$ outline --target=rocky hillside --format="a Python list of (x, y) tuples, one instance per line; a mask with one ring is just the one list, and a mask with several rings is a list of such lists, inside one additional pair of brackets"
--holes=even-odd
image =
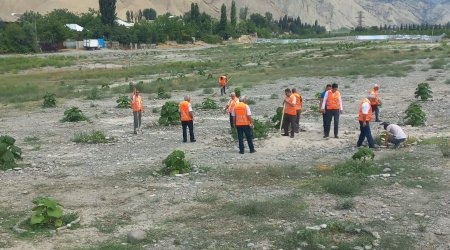
[[(300, 16), (302, 20), (313, 23), (316, 18), (320, 24), (324, 25), (329, 29), (336, 29), (342, 27), (353, 27), (357, 25), (357, 13), (362, 10), (365, 26), (385, 24), (392, 25), (403, 23), (446, 23), (450, 21), (450, 0), (235, 0), (238, 8), (248, 6), (250, 13), (258, 12), (263, 13), (270, 10), (276, 18), (286, 14), (292, 16)], [(214, 16), (219, 16), (220, 7), (224, 2), (229, 8), (232, 0), (117, 0), (117, 13), (119, 17), (124, 19), (126, 10), (136, 10), (147, 8), (154, 8), (159, 13), (169, 12), (176, 15), (186, 12), (190, 6), (191, 2), (199, 3), (200, 9)], [(75, 12), (84, 12), (91, 8), (98, 9), (98, 0), (80, 0), (74, 1), (52, 0), (0, 0), (0, 18), (7, 21), (16, 20), (10, 13), (22, 13), (28, 10), (33, 10), (43, 13), (50, 11), (56, 8), (66, 8)]]

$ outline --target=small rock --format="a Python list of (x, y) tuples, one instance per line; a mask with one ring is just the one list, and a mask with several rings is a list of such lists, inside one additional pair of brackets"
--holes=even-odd
[(372, 245), (367, 245), (363, 248), (366, 250), (371, 250), (372, 249)]
[(383, 172), (387, 173), (385, 172), (391, 172), (391, 168), (385, 168), (384, 167)]
[(311, 230), (318, 231), (322, 228), (319, 226), (310, 226), (305, 228), (308, 230)]
[(318, 249), (325, 249), (327, 248), (323, 245), (319, 244), (317, 246)]
[(18, 171), (22, 170), (22, 168), (18, 167), (14, 168), (13, 169), (13, 170)]
[(422, 186), (420, 185), (416, 185), (416, 188), (422, 189)]
[(307, 247), (308, 245), (308, 243), (306, 242), (301, 242), (300, 245), (302, 247)]
[(423, 213), (414, 213), (415, 216), (423, 217), (426, 215)]
[(364, 248), (360, 246), (356, 246), (352, 249), (357, 250), (364, 250)]
[(132, 244), (141, 242), (146, 239), (146, 232), (142, 230), (132, 230), (134, 231), (130, 231), (127, 235), (127, 241)]
[(22, 194), (25, 194), (23, 195), (30, 193), (27, 191), (23, 191)]
[(322, 229), (326, 229), (327, 227), (327, 225), (325, 224), (321, 224), (320, 227)]
[(336, 246), (331, 246), (331, 249), (338, 249), (338, 247)]
[(249, 248), (253, 248), (255, 246), (254, 243), (248, 243), (247, 246)]
[(356, 233), (360, 233), (361, 231), (361, 229), (357, 228), (355, 230)]
[(381, 238), (378, 232), (372, 232), (372, 236), (376, 239), (380, 239)]

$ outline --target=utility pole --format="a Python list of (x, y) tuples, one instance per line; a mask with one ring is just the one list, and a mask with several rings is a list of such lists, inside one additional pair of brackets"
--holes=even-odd
[(358, 25), (357, 27), (360, 28), (364, 27), (363, 26), (363, 22), (364, 16), (363, 18), (363, 13), (362, 11), (358, 11), (357, 21)]

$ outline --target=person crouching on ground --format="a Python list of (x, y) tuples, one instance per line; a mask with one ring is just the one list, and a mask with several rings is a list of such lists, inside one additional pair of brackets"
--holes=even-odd
[(247, 140), (250, 151), (250, 153), (255, 153), (256, 151), (254, 147), (252, 136), (252, 131), (253, 126), (250, 107), (246, 103), (246, 97), (242, 95), (239, 99), (239, 103), (236, 104), (233, 111), (232, 110), (232, 115), (234, 119), (234, 124), (236, 128), (239, 144), (239, 153), (244, 155), (244, 144), (243, 139), (244, 133)]
[(405, 141), (407, 139), (407, 135), (404, 132), (401, 127), (395, 124), (390, 124), (387, 122), (382, 122), (384, 123), (379, 124), (384, 126), (384, 128), (388, 134), (385, 142), (387, 146), (387, 143), (393, 143), (395, 149), (399, 147), (401, 143)]

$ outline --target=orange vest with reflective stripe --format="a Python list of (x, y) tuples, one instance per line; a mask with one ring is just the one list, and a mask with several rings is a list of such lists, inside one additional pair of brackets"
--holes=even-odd
[(377, 105), (379, 104), (378, 95), (378, 91), (374, 90), (376, 89), (371, 89), (369, 93), (371, 94), (369, 95), (375, 96), (375, 99), (374, 100), (370, 100), (370, 104), (373, 105)]
[(141, 110), (143, 110), (142, 101), (142, 97), (140, 96), (133, 95), (132, 97), (131, 104), (133, 112), (143, 111)]
[(231, 99), (229, 100), (227, 106), (228, 104), (228, 113), (230, 113), (231, 114), (233, 110), (234, 109), (236, 104), (239, 103), (239, 99), (236, 97), (235, 99)]
[(219, 78), (219, 83), (221, 87), (225, 86), (226, 84), (226, 76), (222, 76), (220, 77)]
[(337, 89), (335, 93), (332, 92), (332, 90), (328, 90), (327, 93), (326, 109), (331, 110), (333, 110), (340, 109), (340, 105), (339, 101), (340, 97), (340, 93)]
[(302, 110), (302, 99), (300, 94), (298, 93), (293, 93), (293, 94), (296, 98), (296, 102), (295, 106), (296, 110)]
[(235, 105), (234, 110), (236, 122), (235, 126), (246, 126), (250, 125), (250, 120), (248, 119), (247, 112), (247, 106), (245, 103), (241, 102)]
[(369, 103), (370, 108), (369, 109), (368, 114), (366, 114), (366, 122), (370, 122), (372, 118), (372, 109), (370, 105), (370, 101), (367, 99), (365, 99), (361, 102), (360, 107), (358, 120), (362, 122), (364, 121), (363, 118), (362, 107), (364, 103)]
[[(290, 105), (287, 103), (285, 103), (285, 109), (284, 113), (288, 114), (289, 115), (296, 115), (297, 113), (296, 106), (294, 105), (295, 106)], [(292, 104), (296, 98), (295, 95), (291, 94), (291, 96), (289, 98), (289, 103)]]
[(184, 101), (179, 104), (180, 118), (181, 121), (191, 121), (192, 119), (189, 112), (189, 103), (188, 101)]

